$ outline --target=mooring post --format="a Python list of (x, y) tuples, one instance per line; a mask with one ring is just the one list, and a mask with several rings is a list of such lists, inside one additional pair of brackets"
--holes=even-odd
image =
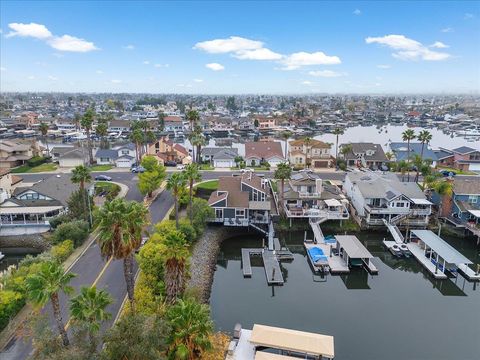
[(272, 275), (272, 282), (274, 280), (275, 276), (275, 268), (273, 268)]

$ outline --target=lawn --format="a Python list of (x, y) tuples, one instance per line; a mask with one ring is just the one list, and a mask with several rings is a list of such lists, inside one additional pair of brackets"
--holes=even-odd
[(210, 164), (200, 164), (199, 166), (200, 170), (214, 170), (214, 167)]
[(32, 173), (47, 172), (54, 171), (57, 169), (57, 165), (53, 163), (45, 163), (35, 167), (31, 167), (27, 165), (23, 165), (19, 167), (13, 168), (10, 173)]
[(209, 180), (211, 181), (204, 182), (198, 185), (197, 186), (198, 189), (209, 190), (216, 190), (218, 187), (218, 180)]
[(456, 174), (461, 175), (478, 175), (474, 172), (468, 171), (463, 171), (455, 168), (451, 168), (447, 167), (437, 166), (438, 170), (441, 171), (445, 170), (450, 171)]
[(93, 172), (106, 171), (111, 170), (113, 166), (108, 164), (103, 164), (105, 165), (92, 165), (90, 168), (91, 171)]

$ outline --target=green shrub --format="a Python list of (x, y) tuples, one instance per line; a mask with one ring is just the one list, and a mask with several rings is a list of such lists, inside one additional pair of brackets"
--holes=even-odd
[(39, 156), (35, 156), (28, 160), (27, 161), (27, 165), (31, 167), (34, 167), (42, 164), (46, 162), (47, 159), (45, 157)]
[(62, 214), (64, 215), (59, 215), (49, 220), (50, 226), (53, 228), (51, 229), (56, 229), (57, 227), (63, 223), (70, 221), (70, 219), (68, 215), (66, 214)]
[(187, 241), (191, 242), (195, 241), (197, 237), (197, 233), (195, 228), (191, 225), (188, 219), (181, 219), (179, 222), (179, 231), (184, 234), (184, 235), (187, 240)]
[(52, 247), (50, 251), (51, 254), (53, 258), (59, 262), (63, 262), (64, 261), (73, 253), (74, 247), (73, 241), (69, 240), (66, 240), (61, 243)]
[(88, 223), (82, 220), (78, 220), (65, 223), (58, 226), (52, 235), (52, 239), (54, 244), (58, 244), (66, 240), (72, 240), (75, 248), (81, 245), (87, 237), (89, 233), (89, 228)]
[(21, 308), (25, 305), (25, 295), (19, 292), (11, 290), (4, 290), (6, 289), (0, 291), (0, 330), (4, 329), (7, 325), (11, 318), (16, 315)]

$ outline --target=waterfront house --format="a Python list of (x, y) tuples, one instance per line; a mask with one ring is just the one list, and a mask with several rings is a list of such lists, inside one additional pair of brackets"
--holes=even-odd
[(86, 165), (88, 162), (88, 156), (87, 149), (83, 148), (73, 148), (70, 150), (65, 152), (58, 157), (58, 163), (60, 167), (67, 168), (71, 168), (82, 165)]
[(126, 120), (111, 120), (108, 125), (108, 132), (124, 133), (130, 131), (131, 123), (130, 121)]
[(23, 142), (10, 140), (0, 140), (0, 168), (11, 168), (23, 165), (34, 156), (39, 156), (41, 152), (40, 147), (36, 141), (27, 142)]
[(23, 180), (21, 177), (14, 175), (10, 174), (10, 169), (6, 169), (0, 168), (0, 203), (11, 197), (15, 187)]
[[(390, 142), (389, 145), (389, 149), (393, 156), (392, 161), (400, 161), (402, 160), (407, 161), (408, 159), (413, 160), (415, 155), (422, 156), (422, 143), (418, 142), (410, 142), (410, 156), (408, 153), (408, 142)], [(423, 160), (430, 159), (432, 162), (432, 167), (436, 167), (438, 158), (437, 153), (427, 144), (423, 144)]]
[(355, 219), (363, 226), (367, 227), (384, 226), (384, 220), (390, 223), (400, 226), (417, 227), (425, 228), (428, 224), (432, 203), (426, 199), (426, 197), (415, 182), (401, 182), (395, 173), (382, 173), (370, 172), (366, 173), (357, 171), (359, 172), (351, 172), (347, 174), (344, 181), (343, 190), (349, 198), (352, 206), (355, 211), (353, 213)]
[(352, 143), (339, 145), (341, 150), (343, 148), (341, 147), (350, 146), (352, 150), (345, 154), (342, 154), (340, 151), (339, 157), (343, 158), (346, 162), (347, 166), (351, 166), (372, 168), (376, 169), (387, 163), (389, 161), (385, 154), (384, 150), (380, 144), (370, 143), (363, 142), (365, 143)]
[(268, 180), (260, 177), (250, 172), (237, 176), (228, 176), (220, 177), (217, 190), (212, 193), (208, 201), (209, 205), (214, 209), (215, 217), (210, 222), (222, 223), (226, 226), (257, 226), (260, 224), (268, 224), (272, 215), (276, 215), (275, 205), (272, 197)]
[(130, 168), (134, 164), (136, 157), (136, 152), (135, 147), (132, 143), (127, 145), (115, 147), (111, 149), (98, 149), (95, 155), (95, 160), (98, 165), (113, 165), (120, 168)]
[(319, 174), (311, 172), (299, 172), (292, 174), (291, 178), (285, 183), (283, 195), (285, 215), (289, 218), (321, 218), (325, 220), (334, 219), (340, 220), (343, 219), (348, 219), (349, 215), (347, 209), (348, 201), (345, 196), (338, 187), (327, 181), (322, 180)]
[(209, 162), (216, 168), (229, 168), (235, 166), (235, 159), (238, 155), (238, 148), (206, 147), (201, 149), (201, 158), (202, 162)]
[(72, 132), (77, 130), (77, 125), (73, 119), (58, 119), (55, 123), (56, 129), (63, 133), (67, 133)]
[(183, 122), (181, 117), (179, 116), (166, 116), (164, 119), (164, 131), (169, 132), (182, 131), (184, 128)]
[(76, 148), (73, 146), (54, 146), (49, 149), (49, 157), (50, 155), (52, 161), (54, 162), (58, 162), (59, 158), (66, 153)]
[(452, 150), (454, 157), (454, 165), (457, 169), (465, 171), (469, 171), (480, 172), (480, 151), (470, 147), (466, 146), (461, 146), (463, 147), (456, 148)]
[(11, 197), (0, 204), (0, 235), (21, 235), (41, 233), (50, 230), (50, 226), (49, 219), (66, 211), (68, 206), (67, 202), (73, 192), (78, 190), (78, 185), (72, 183), (69, 176), (51, 176), (36, 183), (28, 187), (16, 187)]
[(455, 165), (454, 156), (455, 158), (453, 151), (443, 148), (439, 148), (438, 150), (434, 150), (435, 153), (437, 158), (437, 166), (442, 167), (454, 167)]
[(158, 159), (161, 164), (164, 164), (166, 162), (173, 161), (177, 163), (188, 164), (192, 162), (192, 159), (187, 149), (181, 145), (169, 140), (168, 136), (163, 136), (153, 143), (148, 145), (146, 155), (155, 155)]
[(256, 116), (254, 118), (254, 123), (256, 119), (258, 122), (258, 129), (261, 130), (270, 130), (275, 128), (276, 126), (276, 120), (274, 117)]
[(245, 143), (245, 162), (247, 166), (257, 166), (267, 161), (272, 167), (276, 167), (279, 164), (285, 161), (283, 154), (282, 147), (280, 142), (270, 141), (261, 141), (257, 142), (249, 142)]
[(331, 168), (336, 163), (330, 153), (331, 145), (318, 140), (312, 139), (309, 144), (305, 144), (305, 139), (298, 139), (289, 142), (289, 146), (288, 157), (290, 162), (293, 166), (300, 167), (310, 166), (313, 168)]

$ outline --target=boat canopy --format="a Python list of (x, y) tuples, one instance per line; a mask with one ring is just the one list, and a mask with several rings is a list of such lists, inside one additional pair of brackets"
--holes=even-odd
[(255, 324), (252, 331), (250, 341), (254, 346), (259, 347), (259, 346), (289, 351), (317, 356), (324, 356), (330, 358), (334, 358), (334, 340), (333, 336), (324, 335), (300, 331), (281, 328)]
[(335, 237), (338, 243), (345, 251), (349, 258), (359, 258), (364, 259), (369, 258), (369, 259), (374, 257), (360, 241), (356, 236), (350, 235), (336, 235)]
[(271, 353), (269, 353), (261, 351), (257, 351), (255, 354), (255, 360), (299, 360), (299, 358), (298, 357), (294, 357), (283, 355)]
[(468, 210), (471, 214), (478, 218), (480, 218), (480, 210)]
[(411, 199), (414, 204), (419, 205), (434, 205), (431, 202), (426, 199), (418, 198), (413, 198)]
[(412, 234), (418, 238), (436, 253), (447, 262), (453, 264), (472, 264), (472, 261), (471, 261), (442, 239), (430, 230), (411, 230)]

